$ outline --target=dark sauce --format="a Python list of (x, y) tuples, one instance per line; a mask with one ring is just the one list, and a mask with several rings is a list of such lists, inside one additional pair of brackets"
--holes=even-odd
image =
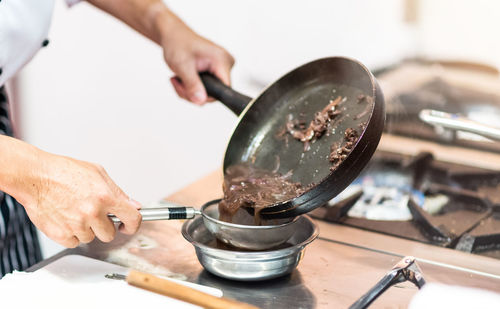
[(260, 169), (250, 165), (242, 164), (227, 167), (225, 174), (223, 188), (224, 198), (219, 204), (219, 220), (240, 224), (249, 224), (249, 222), (240, 222), (244, 219), (238, 219), (244, 216), (236, 216), (240, 209), (250, 207), (254, 209), (254, 215), (255, 225), (261, 225), (260, 213), (264, 208), (269, 207), (276, 203), (288, 200), (298, 196), (307, 189), (301, 184), (290, 180), (292, 173), (290, 172), (284, 175), (271, 171)]
[(215, 238), (210, 241), (210, 242), (206, 243), (206, 246), (213, 248), (230, 251), (249, 252), (255, 252), (270, 251), (288, 248), (294, 246), (294, 244), (287, 242), (277, 246), (264, 250), (250, 250), (232, 246), (221, 241)]

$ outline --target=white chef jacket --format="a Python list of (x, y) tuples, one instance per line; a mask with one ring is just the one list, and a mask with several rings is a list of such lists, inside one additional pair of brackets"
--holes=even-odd
[[(54, 0), (0, 0), (0, 87), (9, 79), (19, 71), (36, 53), (41, 47), (47, 36), (54, 6)], [(80, 0), (66, 0), (68, 5), (72, 5)]]

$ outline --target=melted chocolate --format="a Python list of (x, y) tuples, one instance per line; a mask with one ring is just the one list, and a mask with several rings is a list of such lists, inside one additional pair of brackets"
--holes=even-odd
[[(243, 207), (250, 207), (254, 209), (254, 218), (256, 226), (260, 224), (260, 211), (265, 208), (277, 203), (293, 198), (303, 193), (306, 189), (299, 183), (290, 182), (291, 171), (284, 175), (278, 173), (257, 168), (249, 165), (240, 164), (228, 167), (225, 174), (223, 188), (224, 198), (219, 204), (219, 220), (241, 224), (250, 224), (247, 222), (243, 222), (242, 215), (243, 211), (237, 212)], [(237, 213), (240, 213), (237, 217)]]

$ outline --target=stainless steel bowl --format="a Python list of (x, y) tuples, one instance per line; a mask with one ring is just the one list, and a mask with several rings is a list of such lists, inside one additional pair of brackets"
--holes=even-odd
[(307, 216), (300, 216), (295, 225), (295, 232), (286, 244), (281, 245), (275, 249), (271, 249), (260, 251), (242, 251), (218, 248), (215, 237), (209, 232), (203, 222), (202, 218), (198, 217), (193, 220), (187, 221), (183, 224), (182, 233), (186, 240), (190, 242), (195, 248), (197, 256), (202, 266), (208, 271), (215, 275), (229, 279), (241, 281), (253, 281), (264, 280), (274, 278), (288, 274), (296, 268), (301, 259), (304, 254), (305, 247), (318, 236), (319, 230), (313, 221)]

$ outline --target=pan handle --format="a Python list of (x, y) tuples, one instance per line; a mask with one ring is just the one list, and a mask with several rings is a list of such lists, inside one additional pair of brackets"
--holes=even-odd
[[(179, 219), (189, 219), (194, 218), (195, 215), (200, 214), (200, 211), (195, 209), (192, 207), (162, 207), (158, 208), (144, 208), (138, 211), (142, 214), (142, 221), (168, 220)], [(115, 223), (121, 223), (119, 218), (112, 214), (108, 214), (108, 217)]]
[(234, 90), (230, 87), (226, 85), (219, 79), (212, 74), (207, 72), (202, 72), (204, 73), (200, 73), (200, 77), (208, 95), (218, 100), (222, 103), (237, 115), (241, 113), (252, 99), (249, 97), (238, 92)]

